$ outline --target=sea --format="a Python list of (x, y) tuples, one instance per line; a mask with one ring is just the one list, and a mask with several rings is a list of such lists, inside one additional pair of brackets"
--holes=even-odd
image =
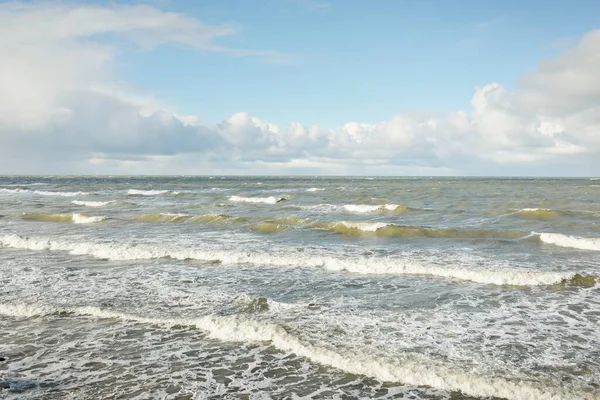
[(600, 179), (408, 177), (127, 176), (107, 177), (61, 176), (0, 176), (0, 399), (470, 399), (583, 400), (600, 399)]

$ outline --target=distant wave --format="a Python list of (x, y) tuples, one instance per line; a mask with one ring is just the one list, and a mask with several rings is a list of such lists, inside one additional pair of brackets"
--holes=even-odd
[(373, 274), (426, 275), (499, 285), (548, 285), (558, 283), (573, 278), (577, 272), (554, 272), (533, 270), (513, 269), (470, 268), (457, 264), (442, 265), (414, 260), (406, 257), (342, 257), (266, 252), (247, 252), (185, 248), (151, 244), (128, 245), (116, 243), (100, 243), (33, 237), (25, 237), (14, 235), (0, 236), (0, 244), (6, 247), (52, 251), (64, 251), (74, 255), (89, 255), (97, 258), (115, 260), (137, 260), (167, 258), (182, 260), (196, 260), (208, 262), (217, 262), (228, 265), (245, 264), (279, 266), (293, 266), (311, 268), (322, 268), (333, 271), (346, 271), (352, 273)]
[(308, 225), (308, 227), (327, 230), (340, 234), (351, 236), (362, 235), (374, 235), (384, 237), (427, 238), (469, 238), (473, 239), (484, 238), (519, 239), (527, 236), (524, 233), (515, 231), (503, 231), (455, 228), (437, 228), (417, 226), (409, 226), (397, 225), (392, 223), (376, 222), (364, 222), (342, 221), (340, 222), (316, 222)]
[(164, 194), (169, 193), (169, 190), (146, 190), (130, 189), (127, 194), (133, 196), (155, 196)]
[(212, 214), (194, 215), (178, 213), (161, 213), (159, 214), (148, 214), (137, 216), (136, 219), (141, 222), (154, 223), (210, 223), (214, 224), (223, 223), (248, 222), (252, 219), (248, 217), (235, 217), (225, 214)]
[(536, 235), (539, 236), (540, 240), (545, 243), (563, 247), (567, 247), (585, 250), (600, 251), (600, 238), (588, 238), (582, 237), (572, 236), (556, 233), (540, 233), (532, 232), (532, 235)]
[(364, 353), (360, 349), (338, 351), (319, 341), (306, 341), (286, 330), (284, 326), (270, 322), (238, 315), (228, 316), (208, 315), (197, 318), (161, 318), (130, 314), (91, 306), (81, 307), (57, 307), (34, 304), (0, 304), (0, 315), (16, 318), (29, 318), (39, 316), (57, 315), (65, 319), (72, 315), (103, 319), (112, 319), (161, 326), (166, 328), (181, 327), (193, 327), (205, 332), (213, 339), (230, 342), (269, 342), (277, 349), (285, 353), (293, 353), (317, 363), (333, 367), (351, 374), (368, 376), (386, 382), (399, 382), (416, 386), (426, 386), (447, 391), (456, 391), (472, 396), (514, 399), (543, 399), (594, 400), (594, 393), (582, 392), (574, 393), (562, 386), (549, 386), (539, 387), (529, 382), (508, 380), (497, 376), (479, 376), (471, 371), (463, 371), (454, 366), (431, 359), (425, 355), (414, 353), (407, 353), (400, 358)]
[(108, 218), (104, 216), (88, 216), (84, 214), (76, 213), (52, 214), (30, 213), (26, 213), (22, 215), (22, 219), (34, 221), (45, 222), (54, 222), (71, 223), (80, 224), (93, 223), (103, 221)]
[(9, 189), (1, 188), (0, 193), (19, 194), (26, 193), (47, 196), (56, 196), (69, 197), (82, 196), (89, 195), (89, 192), (80, 192), (82, 191), (74, 192), (46, 191), (23, 189)]
[(408, 207), (396, 204), (381, 204), (377, 205), (363, 204), (345, 204), (341, 205), (329, 204), (316, 204), (318, 205), (300, 206), (300, 209), (311, 211), (324, 212), (338, 212), (340, 211), (352, 213), (387, 213), (400, 214), (410, 210)]
[(228, 199), (233, 202), (258, 203), (269, 204), (275, 204), (287, 199), (280, 197), (269, 196), (271, 197), (248, 197), (236, 196), (232, 196)]
[(109, 204), (115, 202), (114, 200), (108, 201), (88, 201), (74, 200), (70, 203), (77, 205), (79, 205), (89, 207), (101, 207)]
[(404, 206), (395, 204), (373, 205), (360, 205), (348, 204), (341, 207), (346, 211), (354, 213), (362, 213), (385, 212), (402, 213), (408, 210), (408, 208)]
[(326, 190), (325, 188), (321, 188), (314, 187), (306, 189), (307, 192), (311, 192), (322, 191)]
[(289, 229), (289, 227), (285, 225), (276, 223), (274, 222), (263, 222), (258, 224), (251, 227), (252, 230), (262, 233), (275, 233), (284, 231), (288, 229)]
[(558, 218), (562, 215), (559, 212), (551, 209), (541, 208), (524, 208), (517, 212), (521, 217), (526, 219), (549, 220)]

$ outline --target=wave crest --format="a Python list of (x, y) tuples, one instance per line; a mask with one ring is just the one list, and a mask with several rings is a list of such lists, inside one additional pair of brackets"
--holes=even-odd
[(82, 224), (98, 222), (103, 221), (108, 218), (104, 216), (88, 216), (84, 214), (77, 213), (53, 214), (44, 214), (34, 213), (28, 214), (26, 213), (21, 216), (22, 219), (33, 221), (44, 222), (72, 223), (78, 224)]
[(440, 264), (433, 262), (419, 261), (403, 256), (371, 257), (346, 257), (307, 255), (297, 253), (245, 252), (169, 247), (153, 244), (123, 245), (116, 243), (103, 243), (81, 242), (9, 235), (0, 236), (0, 244), (7, 247), (35, 250), (64, 251), (74, 255), (87, 255), (102, 259), (119, 260), (136, 260), (166, 258), (182, 260), (197, 260), (207, 262), (217, 262), (228, 265), (246, 264), (288, 267), (319, 268), (334, 271), (345, 271), (350, 273), (369, 274), (426, 275), (437, 277), (470, 281), (486, 284), (527, 286), (536, 285), (551, 285), (573, 278), (577, 272), (554, 272), (522, 269), (465, 267), (459, 262), (455, 264)]
[(88, 201), (74, 200), (70, 203), (77, 205), (79, 205), (89, 207), (101, 207), (109, 204), (115, 202), (114, 200), (108, 201)]
[(275, 204), (284, 200), (286, 199), (284, 198), (280, 198), (272, 196), (268, 197), (248, 197), (236, 196), (234, 195), (229, 198), (230, 201), (235, 202), (256, 203), (271, 204), (269, 205)]
[[(329, 366), (353, 374), (368, 376), (386, 382), (397, 382), (417, 386), (426, 386), (447, 391), (455, 391), (474, 396), (531, 399), (561, 398), (571, 400), (591, 400), (595, 394), (586, 392), (573, 393), (562, 387), (549, 386), (539, 387), (532, 382), (507, 380), (501, 377), (491, 376), (479, 376), (471, 371), (464, 371), (417, 353), (406, 353), (400, 357), (392, 357), (364, 353), (359, 350), (337, 351), (321, 340), (305, 341), (286, 330), (284, 326), (266, 321), (239, 316), (225, 316), (209, 315), (194, 319), (178, 318), (155, 318), (135, 315), (91, 306), (71, 308), (62, 308), (34, 305), (12, 305), (0, 304), (0, 314), (20, 318), (27, 318), (52, 314), (63, 316), (76, 315), (104, 319), (113, 319), (173, 328), (178, 327), (192, 327), (207, 333), (213, 339), (229, 342), (269, 342), (278, 350), (287, 353), (293, 353), (319, 364)], [(254, 305), (261, 311), (268, 310), (268, 302), (259, 298)]]
[(127, 194), (131, 196), (155, 196), (164, 194), (169, 193), (169, 190), (146, 190), (130, 189)]
[(567, 235), (563, 234), (555, 233), (540, 233), (532, 232), (532, 235), (538, 235), (540, 240), (545, 243), (554, 245), (562, 247), (567, 247), (585, 250), (600, 251), (600, 238), (587, 238)]
[(518, 215), (522, 218), (527, 219), (546, 220), (550, 220), (558, 218), (561, 216), (559, 212), (551, 209), (539, 208), (525, 208), (518, 211)]
[(57, 196), (66, 197), (85, 196), (91, 194), (88, 192), (80, 192), (82, 191), (74, 192), (64, 192), (56, 191), (58, 192), (50, 191), (33, 190), (25, 189), (11, 189), (1, 188), (0, 193), (17, 194), (33, 194), (45, 196)]

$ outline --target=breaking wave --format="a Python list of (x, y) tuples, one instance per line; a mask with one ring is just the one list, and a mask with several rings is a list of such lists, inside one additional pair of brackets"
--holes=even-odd
[(77, 213), (53, 214), (26, 213), (21, 216), (22, 219), (33, 221), (46, 222), (56, 222), (69, 223), (82, 224), (98, 222), (103, 221), (108, 218), (104, 216), (88, 216), (84, 214)]
[(79, 205), (89, 207), (101, 207), (109, 204), (115, 202), (114, 200), (108, 201), (88, 201), (74, 200), (70, 203), (77, 205)]
[(285, 225), (276, 223), (274, 222), (262, 222), (262, 223), (252, 226), (251, 229), (258, 232), (263, 233), (276, 233), (284, 231), (288, 229), (289, 229), (289, 227)]
[(337, 212), (341, 211), (344, 212), (361, 214), (364, 213), (382, 213), (401, 214), (411, 210), (410, 208), (402, 205), (394, 204), (379, 204), (375, 205), (363, 204), (347, 204), (343, 205), (327, 204), (319, 204), (315, 205), (303, 206), (298, 207), (303, 210), (322, 212)]
[(204, 332), (214, 339), (229, 342), (268, 342), (277, 349), (285, 353), (292, 353), (316, 363), (335, 368), (348, 373), (367, 376), (386, 382), (398, 382), (415, 386), (426, 386), (447, 391), (456, 391), (473, 396), (529, 400), (559, 398), (567, 400), (592, 400), (595, 394), (587, 392), (573, 392), (563, 387), (551, 386), (540, 387), (534, 382), (509, 380), (498, 376), (479, 376), (471, 371), (463, 371), (457, 367), (437, 361), (417, 353), (408, 353), (394, 357), (365, 353), (359, 349), (339, 351), (320, 340), (306, 341), (295, 335), (284, 326), (267, 321), (238, 315), (230, 316), (207, 315), (197, 318), (160, 318), (135, 315), (91, 306), (83, 307), (63, 308), (41, 305), (22, 305), (0, 304), (0, 315), (19, 318), (54, 315), (67, 318), (72, 315), (153, 325), (167, 328), (192, 327)]
[(328, 223), (320, 222), (307, 225), (311, 228), (322, 229), (348, 236), (367, 235), (373, 235), (383, 237), (426, 238), (453, 238), (476, 239), (480, 238), (515, 239), (519, 239), (527, 236), (523, 233), (514, 231), (504, 231), (484, 230), (457, 228), (435, 228), (416, 226), (406, 226), (396, 225), (392, 223), (374, 222), (353, 222), (344, 221)]
[(306, 189), (307, 192), (311, 192), (322, 191), (326, 190), (325, 188), (321, 188), (314, 187)]
[(204, 223), (209, 224), (247, 222), (252, 219), (248, 217), (235, 217), (225, 214), (213, 214), (195, 215), (175, 213), (162, 213), (160, 214), (147, 214), (136, 217), (137, 221), (151, 223)]
[(356, 213), (362, 213), (385, 212), (389, 212), (398, 214), (408, 211), (408, 208), (404, 206), (395, 204), (373, 205), (360, 205), (349, 204), (341, 207), (346, 211)]
[(542, 242), (562, 247), (567, 247), (585, 250), (600, 251), (600, 238), (588, 238), (582, 237), (572, 236), (556, 233), (540, 233), (532, 232), (532, 235), (537, 235)]
[(82, 191), (74, 192), (64, 192), (56, 191), (58, 192), (50, 191), (33, 190), (25, 189), (9, 189), (1, 188), (0, 193), (17, 194), (33, 194), (45, 196), (56, 196), (69, 197), (82, 196), (89, 195), (89, 192), (80, 192)]
[(127, 194), (131, 196), (155, 196), (164, 194), (169, 193), (169, 190), (146, 190), (130, 189)]
[(517, 212), (519, 216), (525, 219), (548, 220), (559, 218), (561, 214), (555, 210), (542, 208), (524, 208)]
[(280, 202), (286, 200), (285, 198), (281, 197), (276, 197), (272, 196), (268, 197), (248, 197), (236, 196), (232, 196), (228, 199), (233, 202), (258, 203), (269, 204), (275, 204)]
[(434, 262), (417, 261), (407, 256), (343, 257), (312, 255), (293, 252), (280, 253), (274, 252), (247, 252), (193, 248), (169, 247), (153, 244), (126, 245), (113, 242), (104, 243), (82, 242), (10, 235), (0, 236), (0, 245), (7, 247), (35, 250), (64, 251), (74, 255), (89, 255), (100, 259), (117, 260), (135, 260), (169, 258), (181, 260), (197, 260), (207, 262), (216, 262), (226, 265), (245, 264), (290, 267), (321, 268), (332, 271), (344, 271), (352, 273), (368, 274), (428, 275), (438, 277), (470, 281), (487, 284), (527, 286), (534, 285), (550, 285), (572, 279), (577, 272), (555, 272), (523, 269), (466, 267), (459, 262), (441, 265)]

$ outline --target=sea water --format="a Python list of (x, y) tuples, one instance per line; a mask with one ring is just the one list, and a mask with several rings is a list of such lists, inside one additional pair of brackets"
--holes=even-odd
[(355, 399), (599, 399), (600, 393), (600, 187), (591, 179), (288, 177), (42, 177), (0, 177), (0, 358), (0, 398), (17, 399)]

